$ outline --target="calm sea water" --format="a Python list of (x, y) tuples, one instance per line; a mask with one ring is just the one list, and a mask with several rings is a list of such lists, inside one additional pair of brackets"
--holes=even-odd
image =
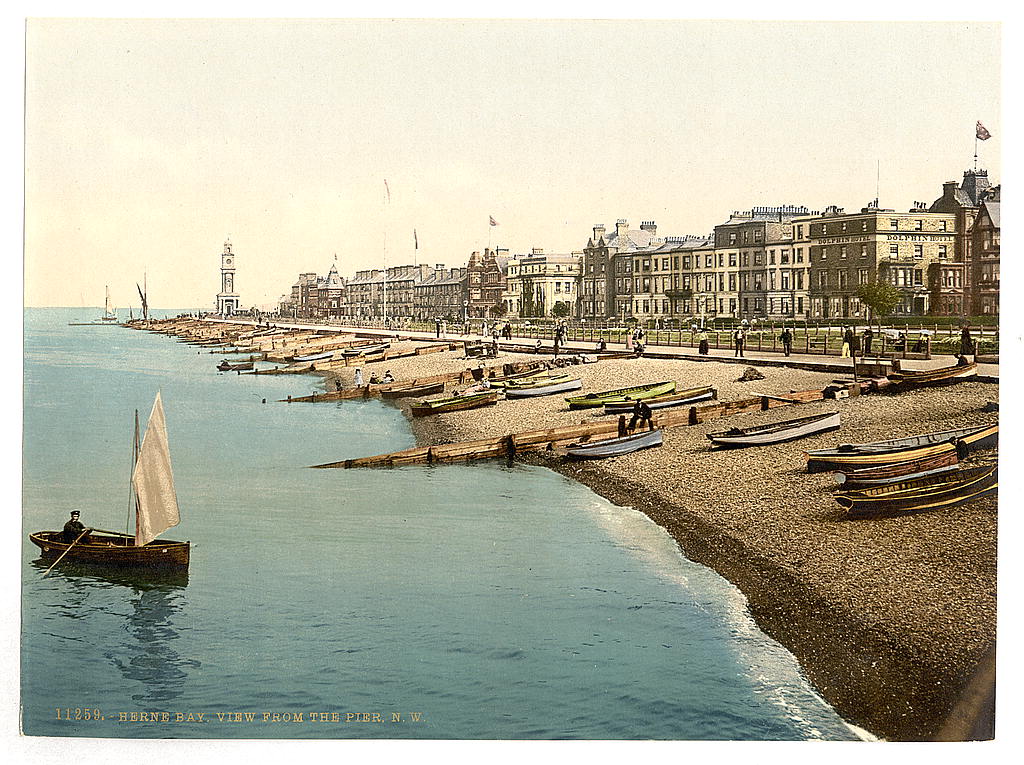
[(410, 447), (415, 442), (400, 411), (378, 400), (310, 405), (275, 402), (314, 389), (315, 378), (238, 376), (214, 371), (219, 357), (159, 335), (116, 328), (67, 326), (69, 320), (91, 320), (96, 310), (28, 309), (25, 314), (24, 531), (61, 528), (71, 508), (81, 508), (85, 525), (116, 530), (126, 528), (132, 416), (137, 407), (144, 422), (158, 388), (163, 394), (183, 522), (164, 536), (194, 542), (188, 580), (144, 581), (61, 564), (46, 579), (34, 545), (23, 543), (22, 701), (25, 734), (101, 737), (851, 739), (856, 735), (806, 683), (791, 655), (753, 626), (737, 590), (711, 570), (684, 559), (670, 536), (637, 511), (612, 505), (581, 486), (542, 468), (488, 464), (368, 471), (308, 470), (310, 464)]

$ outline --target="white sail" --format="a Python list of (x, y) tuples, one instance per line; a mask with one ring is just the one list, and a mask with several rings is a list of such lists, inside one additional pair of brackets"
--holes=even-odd
[(180, 519), (173, 478), (165, 420), (160, 393), (158, 392), (154, 403), (133, 475), (132, 480), (138, 500), (135, 545), (145, 545), (167, 529), (178, 524)]
[(104, 319), (112, 319), (116, 318), (116, 312), (112, 309), (110, 299), (109, 291), (109, 287), (107, 285), (106, 289), (105, 302), (105, 306)]

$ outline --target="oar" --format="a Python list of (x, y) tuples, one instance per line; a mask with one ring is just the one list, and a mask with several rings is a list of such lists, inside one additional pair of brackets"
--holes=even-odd
[(47, 570), (43, 575), (43, 577), (47, 576), (50, 571), (62, 560), (75, 544), (91, 530), (86, 528), (69, 546)]

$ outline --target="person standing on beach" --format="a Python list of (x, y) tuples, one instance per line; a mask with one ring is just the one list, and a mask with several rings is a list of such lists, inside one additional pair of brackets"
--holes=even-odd
[(971, 355), (976, 356), (976, 351), (970, 330), (970, 326), (969, 323), (964, 325), (961, 332), (960, 355), (964, 357)]
[(841, 355), (844, 359), (852, 355), (855, 341), (855, 337), (853, 329), (849, 327), (844, 327)]
[(363, 387), (363, 377), (361, 368), (356, 368), (355, 373), (354, 385), (357, 387)]
[(781, 341), (783, 346), (784, 354), (787, 358), (791, 355), (792, 347), (792, 333), (789, 328), (784, 326), (783, 330), (780, 336)]
[(743, 349), (745, 338), (744, 330), (741, 327), (736, 329), (735, 333), (734, 333), (735, 357), (744, 357)]

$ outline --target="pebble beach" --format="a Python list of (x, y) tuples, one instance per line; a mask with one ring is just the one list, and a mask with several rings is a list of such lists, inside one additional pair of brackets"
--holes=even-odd
[[(999, 414), (981, 410), (999, 397), (996, 384), (966, 382), (943, 388), (818, 401), (665, 430), (663, 447), (605, 460), (576, 464), (553, 452), (523, 456), (581, 482), (612, 501), (641, 510), (672, 534), (688, 558), (712, 567), (743, 591), (758, 625), (797, 656), (809, 679), (846, 719), (888, 740), (926, 740), (940, 734), (995, 637), (997, 498), (990, 497), (948, 510), (882, 519), (847, 521), (833, 498), (836, 484), (831, 473), (806, 474), (803, 455), (806, 450), (996, 422)], [(714, 385), (721, 401), (823, 388), (833, 381), (834, 374), (781, 367), (759, 367), (764, 379), (739, 382), (744, 364), (642, 358), (606, 360), (567, 368), (583, 382), (582, 393), (674, 379), (680, 388)], [(476, 440), (525, 430), (593, 422), (602, 409), (569, 411), (562, 395), (499, 402), (496, 406), (412, 419), (420, 445)], [(842, 415), (842, 429), (770, 447), (712, 451), (707, 432), (779, 421), (837, 409)], [(462, 371), (480, 363), (455, 351), (363, 364), (364, 378), (390, 370), (398, 380)], [(333, 390), (335, 376), (350, 387), (355, 366), (329, 372), (325, 386)], [(486, 365), (547, 358), (533, 354), (503, 353)], [(996, 459), (994, 451), (972, 454), (966, 464)]]

